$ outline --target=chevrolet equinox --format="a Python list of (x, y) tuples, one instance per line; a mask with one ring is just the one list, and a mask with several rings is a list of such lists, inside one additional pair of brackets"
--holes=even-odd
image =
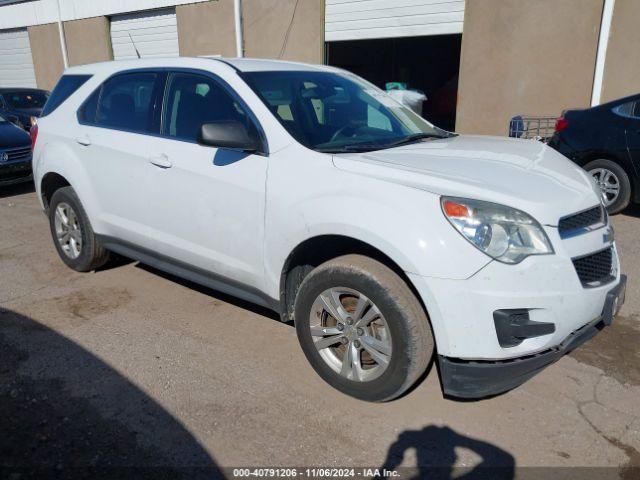
[(598, 189), (586, 173), (556, 151), (539, 142), (494, 137), (459, 135), (437, 128), (359, 76), (335, 68), (269, 60), (180, 58), (101, 63), (70, 68), (63, 74), (32, 134), (34, 175), (38, 196), (49, 219), (54, 243), (62, 262), (81, 273), (101, 267), (113, 252), (279, 312), (283, 321), (293, 321), (304, 354), (320, 377), (344, 393), (369, 401), (386, 401), (402, 395), (436, 363), (445, 395), (474, 399), (498, 394), (516, 387), (611, 323), (624, 299), (625, 286), (611, 227)]

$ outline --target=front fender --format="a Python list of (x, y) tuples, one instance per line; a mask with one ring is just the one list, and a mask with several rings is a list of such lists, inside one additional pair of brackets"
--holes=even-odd
[[(364, 242), (380, 251), (390, 258), (405, 272), (423, 276), (452, 279), (467, 279), (491, 260), (475, 248), (453, 229), (442, 213), (438, 195), (418, 189), (338, 170), (331, 165), (314, 168), (312, 173), (307, 170), (315, 165), (307, 165), (305, 178), (313, 178), (313, 187), (304, 182), (291, 182), (288, 177), (295, 174), (288, 170), (282, 170), (287, 178), (278, 179), (280, 167), (270, 168), (265, 231), (265, 251), (266, 289), (273, 298), (278, 298), (280, 275), (289, 255), (298, 245), (312, 238), (325, 235), (340, 235)], [(288, 186), (272, 195), (270, 189), (275, 182)]]

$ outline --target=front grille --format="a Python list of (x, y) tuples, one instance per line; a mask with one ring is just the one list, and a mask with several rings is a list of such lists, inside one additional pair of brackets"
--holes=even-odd
[(7, 162), (16, 161), (23, 159), (28, 159), (31, 154), (31, 147), (20, 147), (22, 148), (8, 149), (4, 150), (7, 154)]
[(613, 279), (612, 271), (613, 253), (612, 246), (606, 249), (580, 258), (573, 259), (573, 263), (579, 278), (582, 284), (587, 287), (592, 286), (597, 286)]
[(604, 209), (601, 205), (589, 209), (560, 219), (558, 226), (559, 233), (562, 238), (577, 230), (587, 228), (594, 225), (601, 224), (606, 222), (606, 215)]

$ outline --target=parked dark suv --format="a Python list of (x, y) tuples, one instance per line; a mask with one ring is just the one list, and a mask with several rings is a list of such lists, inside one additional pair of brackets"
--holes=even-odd
[(570, 159), (587, 170), (594, 178), (601, 190), (604, 203), (610, 213), (619, 213), (631, 202), (638, 203), (640, 199), (640, 93), (584, 110), (568, 110), (556, 121), (556, 132), (548, 144)]
[(29, 132), (32, 125), (32, 117), (36, 118), (41, 116), (43, 108), (49, 96), (49, 92), (45, 90), (26, 88), (2, 88), (0, 91), (0, 112), (5, 119)]

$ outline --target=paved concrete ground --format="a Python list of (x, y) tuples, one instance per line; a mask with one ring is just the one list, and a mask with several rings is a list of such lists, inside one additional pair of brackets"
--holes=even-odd
[(323, 383), (306, 362), (291, 326), (279, 322), (273, 314), (209, 290), (181, 282), (132, 263), (89, 274), (76, 274), (62, 265), (53, 248), (47, 222), (30, 187), (3, 189), (0, 201), (0, 465), (44, 465), (62, 468), (72, 465), (239, 466), (335, 466), (428, 465), (468, 467), (484, 465), (613, 467), (593, 473), (633, 477), (630, 466), (640, 466), (640, 285), (638, 281), (640, 216), (636, 211), (613, 218), (624, 270), (630, 277), (626, 304), (613, 326), (515, 391), (489, 400), (461, 403), (442, 398), (435, 369), (423, 384), (406, 397), (387, 404), (369, 404), (346, 397)]

